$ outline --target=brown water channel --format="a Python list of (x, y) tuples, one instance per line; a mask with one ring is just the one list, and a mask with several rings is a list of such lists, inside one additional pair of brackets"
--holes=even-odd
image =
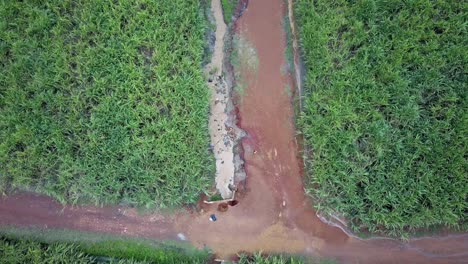
[(323, 223), (317, 216), (304, 192), (302, 180), (302, 162), (295, 134), (293, 97), (294, 91), (294, 73), (287, 72), (287, 63), (285, 59), (286, 43), (283, 20), (287, 13), (287, 3), (282, 0), (251, 0), (245, 12), (235, 25), (234, 49), (237, 56), (235, 68), (241, 80), (237, 80), (238, 90), (237, 100), (239, 125), (247, 134), (242, 141), (247, 178), (245, 195), (240, 198), (240, 204), (219, 216), (217, 223), (208, 223), (204, 218), (198, 219), (188, 229), (189, 238), (198, 245), (208, 245), (222, 256), (228, 256), (239, 251), (269, 251), (318, 254), (324, 256), (336, 258), (345, 263), (462, 263), (468, 261), (468, 235), (464, 234), (437, 238), (414, 239), (406, 243), (397, 240), (385, 239), (375, 239), (361, 240), (347, 235), (340, 229)]
[[(49, 198), (32, 194), (20, 194), (0, 199), (0, 225), (36, 226), (48, 228), (66, 228), (163, 239), (177, 239), (180, 232), (197, 247), (210, 247), (219, 258), (231, 258), (239, 252), (283, 252), (316, 255), (335, 258), (344, 263), (468, 263), (468, 234), (448, 235), (443, 237), (414, 239), (407, 242), (389, 239), (372, 239), (362, 240), (349, 236), (339, 228), (327, 225), (318, 218), (303, 190), (300, 151), (295, 136), (293, 97), (294, 91), (294, 75), (285, 70), (286, 38), (282, 22), (287, 12), (287, 3), (283, 0), (251, 0), (244, 14), (236, 23), (236, 37), (254, 58), (240, 59), (238, 70), (243, 79), (236, 81), (243, 86), (238, 95), (238, 124), (247, 134), (242, 141), (247, 178), (236, 199), (240, 202), (225, 212), (217, 212), (217, 205), (200, 204), (199, 211), (185, 210), (169, 215), (162, 214), (138, 215), (134, 210), (121, 207), (96, 208), (91, 206), (73, 207), (63, 207)], [(215, 212), (218, 220), (214, 222), (209, 221), (209, 215)]]

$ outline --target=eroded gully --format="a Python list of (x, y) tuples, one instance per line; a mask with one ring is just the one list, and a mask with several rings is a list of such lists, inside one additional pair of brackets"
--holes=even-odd
[[(287, 4), (282, 0), (251, 0), (243, 15), (235, 24), (236, 34), (246, 40), (255, 48), (258, 62), (255, 72), (244, 72), (246, 86), (238, 106), (239, 126), (248, 134), (242, 140), (247, 177), (245, 187), (237, 197), (239, 204), (222, 213), (217, 212), (215, 205), (203, 205), (200, 211), (183, 210), (170, 215), (156, 214), (140, 216), (133, 209), (118, 207), (97, 208), (92, 206), (76, 207), (63, 207), (46, 197), (23, 193), (3, 198), (0, 202), (0, 224), (27, 226), (33, 225), (48, 228), (66, 228), (163, 239), (177, 239), (177, 234), (182, 233), (197, 247), (210, 247), (219, 258), (229, 258), (242, 251), (284, 252), (317, 255), (334, 258), (344, 263), (466, 263), (468, 256), (468, 234), (454, 234), (441, 237), (413, 239), (405, 243), (390, 239), (373, 239), (361, 240), (347, 235), (340, 229), (321, 222), (304, 193), (302, 182), (302, 170), (298, 144), (295, 137), (294, 114), (292, 100), (287, 87), (294, 89), (293, 75), (284, 71), (286, 44), (282, 21), (287, 11)], [(211, 213), (217, 213), (218, 221), (212, 222), (207, 219)]]

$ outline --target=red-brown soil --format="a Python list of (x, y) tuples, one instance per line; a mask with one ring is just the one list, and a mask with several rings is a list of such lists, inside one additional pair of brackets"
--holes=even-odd
[[(282, 21), (286, 11), (286, 3), (282, 0), (251, 0), (247, 9), (236, 25), (237, 32), (247, 39), (256, 49), (259, 62), (256, 74), (251, 74), (245, 93), (239, 105), (240, 125), (248, 134), (242, 141), (247, 177), (246, 188), (236, 198), (239, 203), (225, 212), (218, 212), (216, 204), (209, 205), (200, 203), (200, 212), (186, 210), (169, 215), (155, 214), (141, 216), (131, 209), (120, 207), (97, 208), (92, 206), (72, 207), (63, 207), (46, 197), (30, 194), (17, 194), (0, 200), (0, 225), (11, 224), (21, 226), (36, 226), (52, 228), (66, 228), (162, 239), (177, 239), (177, 233), (183, 233), (195, 246), (211, 248), (220, 258), (228, 258), (242, 251), (285, 252), (318, 255), (335, 258), (345, 263), (468, 263), (468, 234), (450, 235), (444, 237), (413, 239), (406, 243), (389, 239), (375, 239), (361, 240), (348, 236), (338, 228), (327, 225), (320, 221), (304, 193), (302, 182), (301, 160), (296, 140), (291, 99), (286, 90), (286, 85), (293, 87), (292, 75), (283, 72), (285, 43)], [(209, 215), (215, 213), (218, 221), (209, 222)]]
[(95, 231), (123, 235), (150, 237), (155, 237), (163, 239), (173, 239), (174, 229), (173, 221), (179, 214), (169, 215), (158, 215), (160, 214), (142, 215), (137, 213), (135, 209), (122, 207), (116, 207), (72, 206), (64, 206), (48, 197), (32, 193), (20, 193), (6, 197), (0, 198), (0, 225), (31, 226), (42, 228), (53, 228), (76, 229), (86, 231)]

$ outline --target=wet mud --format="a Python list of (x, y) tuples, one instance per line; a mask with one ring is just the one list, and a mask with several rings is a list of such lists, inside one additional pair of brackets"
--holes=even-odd
[(217, 192), (225, 199), (233, 198), (233, 193), (229, 187), (234, 184), (234, 177), (240, 171), (239, 167), (242, 166), (242, 160), (236, 157), (236, 146), (244, 133), (236, 125), (236, 119), (235, 112), (232, 111), (231, 92), (231, 88), (226, 81), (223, 73), (224, 51), (224, 38), (228, 29), (224, 22), (220, 1), (212, 0), (211, 5), (212, 14), (209, 16), (216, 25), (215, 37), (215, 41), (210, 63), (205, 66), (205, 72), (207, 76), (207, 85), (210, 89), (211, 93), (210, 113), (209, 122), (209, 132), (211, 140), (210, 147), (214, 154), (216, 166), (215, 179)]
[[(242, 64), (250, 60), (240, 60), (237, 68), (245, 86), (236, 105), (237, 123), (247, 134), (241, 141), (244, 168), (247, 176), (243, 184), (239, 185), (235, 203), (229, 204), (226, 211), (218, 210), (218, 204), (198, 203), (198, 210), (187, 210), (168, 215), (162, 214), (138, 215), (131, 209), (119, 207), (63, 207), (46, 197), (29, 194), (20, 194), (0, 199), (0, 224), (12, 224), (20, 226), (37, 226), (53, 228), (67, 228), (147, 237), (159, 239), (178, 239), (179, 233), (197, 247), (210, 247), (218, 258), (231, 259), (239, 252), (286, 252), (334, 258), (343, 263), (466, 263), (468, 259), (468, 234), (454, 234), (441, 237), (412, 239), (406, 242), (390, 239), (369, 239), (363, 240), (349, 236), (338, 227), (328, 225), (321, 221), (304, 191), (302, 181), (302, 162), (294, 122), (294, 107), (289, 89), (295, 90), (294, 73), (284, 72), (286, 41), (282, 20), (288, 13), (288, 2), (281, 0), (251, 0), (243, 14), (236, 22), (234, 26), (236, 36), (242, 38), (254, 51), (258, 64), (252, 68)], [(210, 214), (216, 214), (217, 221), (210, 221)]]
[(4, 196), (0, 198), (0, 226), (36, 227), (41, 229), (45, 228), (64, 229), (73, 229), (106, 233), (126, 236), (155, 237), (162, 239), (176, 239), (173, 221), (179, 216), (177, 212), (171, 215), (153, 214), (144, 215), (140, 214), (133, 208), (121, 207), (69, 206), (64, 206), (48, 197), (32, 193), (20, 193), (10, 196)]

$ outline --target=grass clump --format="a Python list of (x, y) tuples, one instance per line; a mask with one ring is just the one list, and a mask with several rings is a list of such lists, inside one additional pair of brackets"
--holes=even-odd
[(223, 17), (226, 24), (229, 25), (231, 22), (234, 15), (235, 10), (238, 2), (238, 0), (221, 0), (221, 2), (223, 13)]
[(205, 21), (201, 2), (180, 0), (162, 1), (131, 0), (121, 1), (97, 1), (56, 0), (52, 1), (0, 1), (0, 114), (0, 191), (12, 189), (26, 189), (48, 194), (62, 202), (92, 202), (98, 204), (126, 203), (142, 206), (173, 206), (196, 201), (200, 192), (206, 190), (210, 184), (214, 163), (208, 149), (209, 141), (208, 129), (209, 91), (205, 86), (201, 65), (204, 47)]
[(468, 164), (466, 158), (468, 145), (467, 82), (466, 67), (468, 60), (466, 32), (466, 4), (459, 1), (371, 1), (367, 0), (353, 1), (298, 0), (294, 3), (306, 69), (305, 98), (304, 109), (299, 121), (306, 145), (313, 153), (306, 156), (309, 177), (307, 189), (317, 200), (319, 209), (327, 211), (336, 210), (347, 218), (355, 230), (365, 227), (373, 232), (381, 231), (391, 235), (401, 235), (414, 229), (442, 225), (457, 227), (466, 222)]
[(220, 193), (216, 192), (215, 194), (210, 196), (209, 199), (209, 201), (213, 202), (216, 201), (220, 201), (224, 200)]

